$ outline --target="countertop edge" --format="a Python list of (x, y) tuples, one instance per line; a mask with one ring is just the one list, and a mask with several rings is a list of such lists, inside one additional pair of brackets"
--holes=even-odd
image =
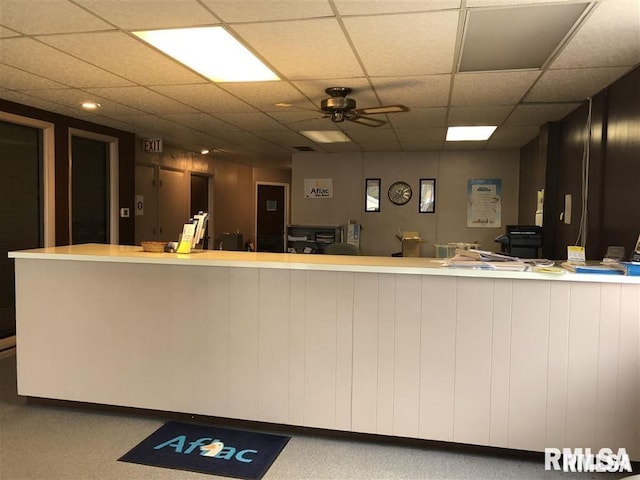
[[(8, 252), (9, 258), (20, 259), (74, 261), (114, 263), (129, 263), (167, 265), (202, 266), (299, 270), (422, 275), (460, 277), (508, 279), (607, 283), (620, 284), (640, 284), (640, 277), (635, 276), (591, 274), (526, 272), (454, 268), (442, 267), (439, 263), (443, 259), (411, 258), (372, 257), (360, 256), (356, 257), (328, 255), (276, 254), (255, 252), (197, 251), (187, 254), (156, 253), (142, 252), (140, 247), (130, 246), (85, 244), (81, 245), (14, 251)], [(250, 255), (252, 258), (240, 258), (243, 254)], [(392, 265), (386, 264), (390, 262), (405, 263)]]

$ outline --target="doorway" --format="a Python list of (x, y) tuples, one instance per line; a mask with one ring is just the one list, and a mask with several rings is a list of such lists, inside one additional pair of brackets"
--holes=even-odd
[[(210, 206), (210, 200), (209, 189), (211, 177), (204, 175), (191, 173), (190, 198), (190, 217), (192, 218), (201, 211), (209, 213), (211, 215), (212, 210)], [(207, 225), (207, 231), (204, 237), (202, 248), (206, 250), (212, 247), (210, 240), (211, 218), (209, 218)]]
[(69, 198), (69, 236), (71, 244), (93, 243), (114, 244), (119, 243), (118, 177), (118, 142), (116, 138), (69, 128), (70, 169)]
[(101, 141), (80, 137), (73, 136), (71, 147), (71, 237), (71, 244), (98, 243), (104, 244), (109, 243), (110, 232), (109, 227), (109, 167), (108, 144)]
[(286, 200), (288, 197), (288, 184), (262, 183), (257, 183), (256, 206), (256, 251), (263, 252), (272, 252), (281, 253), (285, 251), (285, 241), (286, 227), (288, 215), (288, 204)]

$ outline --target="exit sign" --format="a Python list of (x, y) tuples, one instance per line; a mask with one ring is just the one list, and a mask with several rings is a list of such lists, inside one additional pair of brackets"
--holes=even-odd
[(162, 152), (162, 139), (143, 139), (143, 151), (146, 152)]

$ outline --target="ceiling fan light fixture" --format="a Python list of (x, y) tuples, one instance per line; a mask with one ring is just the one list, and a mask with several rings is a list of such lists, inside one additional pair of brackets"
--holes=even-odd
[(100, 108), (101, 106), (101, 104), (94, 102), (90, 101), (87, 101), (82, 103), (82, 108), (86, 110), (96, 110)]
[(134, 35), (209, 79), (215, 82), (242, 82), (279, 80), (278, 76), (274, 73), (251, 52), (221, 26), (211, 27), (185, 28), (158, 30), (140, 31), (132, 32)]
[(317, 143), (344, 143), (351, 142), (351, 139), (347, 135), (340, 131), (336, 130), (330, 130), (328, 131), (300, 131), (300, 133), (309, 139)]
[(446, 141), (483, 141), (489, 139), (497, 127), (498, 126), (450, 126), (447, 130)]

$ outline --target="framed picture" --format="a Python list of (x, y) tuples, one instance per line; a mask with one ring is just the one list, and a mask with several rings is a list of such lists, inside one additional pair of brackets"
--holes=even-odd
[(428, 178), (424, 179), (420, 179), (419, 192), (419, 213), (435, 213), (436, 191), (436, 180), (433, 178)]
[(367, 178), (365, 181), (365, 212), (380, 212), (380, 192), (381, 180), (378, 178)]

